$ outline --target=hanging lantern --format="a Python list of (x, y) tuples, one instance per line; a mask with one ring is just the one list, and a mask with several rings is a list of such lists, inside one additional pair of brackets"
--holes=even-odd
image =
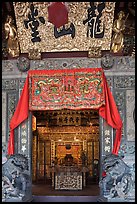
[(66, 5), (64, 4), (66, 3), (60, 2), (52, 2), (48, 7), (48, 21), (54, 25), (58, 28), (68, 23), (68, 9)]

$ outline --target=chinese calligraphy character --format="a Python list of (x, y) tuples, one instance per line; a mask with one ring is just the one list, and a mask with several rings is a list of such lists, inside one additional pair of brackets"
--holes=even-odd
[(22, 137), (21, 142), (25, 144), (27, 141), (27, 139), (25, 138), (23, 138)]
[(26, 151), (26, 147), (27, 146), (23, 145), (21, 150), (24, 152)]
[(110, 130), (105, 130), (105, 135), (109, 136), (110, 134)]
[(27, 132), (26, 131), (22, 131), (22, 136), (27, 136)]
[(110, 144), (110, 138), (108, 137), (105, 138), (105, 143), (108, 144)]
[(88, 8), (88, 18), (85, 20), (83, 22), (84, 26), (88, 21), (88, 24), (87, 37), (89, 37), (89, 31), (90, 33), (90, 37), (93, 38), (103, 38), (104, 34), (104, 27), (101, 20), (102, 12), (105, 7), (105, 3), (101, 2), (102, 3), (98, 2), (100, 3), (94, 2), (90, 2), (90, 6), (92, 7)]
[(37, 29), (39, 25), (39, 22), (40, 21), (41, 23), (45, 24), (45, 19), (42, 17), (38, 17), (39, 20), (38, 22), (38, 20), (34, 17), (38, 16), (38, 12), (38, 10), (34, 8), (33, 4), (32, 3), (30, 7), (31, 13), (28, 14), (28, 20), (24, 20), (24, 24), (27, 29), (28, 29), (28, 27), (29, 25), (32, 31), (32, 35), (31, 33), (32, 38), (31, 41), (34, 42), (40, 42), (41, 40), (39, 36), (38, 37), (39, 33)]
[(58, 38), (64, 35), (72, 34), (71, 35), (71, 37), (74, 38), (75, 36), (75, 27), (73, 23), (71, 23), (69, 28), (65, 28), (65, 26), (64, 24), (62, 29), (57, 29), (55, 25), (54, 28), (54, 34), (55, 38)]
[(105, 146), (105, 152), (110, 152), (110, 146)]

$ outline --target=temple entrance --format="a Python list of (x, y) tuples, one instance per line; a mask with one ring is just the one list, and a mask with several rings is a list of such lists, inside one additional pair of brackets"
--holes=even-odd
[(77, 110), (61, 109), (63, 110), (37, 111), (33, 111), (32, 122), (32, 130), (33, 134), (32, 147), (32, 194), (35, 195), (52, 195), (52, 193), (55, 195), (60, 195), (61, 193), (65, 193), (73, 195), (75, 189), (75, 194), (78, 193), (78, 195), (99, 195), (99, 189), (98, 185), (99, 179), (99, 115), (97, 110)]

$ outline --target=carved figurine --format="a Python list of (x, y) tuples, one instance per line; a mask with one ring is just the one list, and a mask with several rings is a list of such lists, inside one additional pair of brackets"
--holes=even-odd
[(9, 55), (13, 56), (11, 57), (15, 57), (19, 56), (20, 51), (19, 49), (19, 45), (18, 41), (16, 28), (15, 28), (12, 17), (8, 15), (4, 26), (5, 32), (7, 43), (8, 51)]
[(103, 169), (106, 173), (106, 174), (99, 183), (100, 187), (103, 190), (106, 197), (111, 198), (118, 197), (123, 198), (128, 197), (129, 193), (133, 190), (134, 186), (134, 184), (133, 171), (131, 171), (131, 167), (128, 166), (123, 160), (120, 156), (112, 154), (108, 155), (107, 155), (102, 162), (103, 168)]
[(125, 19), (122, 18), (125, 18), (125, 15), (123, 11), (120, 11), (118, 14), (118, 20), (117, 18), (114, 22), (113, 28), (114, 34), (112, 38), (112, 41), (111, 50), (114, 54), (115, 53), (121, 52), (123, 47), (124, 37), (123, 32), (125, 28)]
[(31, 179), (29, 175), (28, 168), (28, 160), (26, 156), (21, 154), (14, 154), (16, 155), (12, 155), (6, 160), (7, 159), (3, 159), (2, 170), (2, 190), (3, 198), (2, 196), (3, 201), (8, 202), (6, 201), (12, 202), (17, 200), (21, 201), (29, 199), (30, 195), (31, 183)]

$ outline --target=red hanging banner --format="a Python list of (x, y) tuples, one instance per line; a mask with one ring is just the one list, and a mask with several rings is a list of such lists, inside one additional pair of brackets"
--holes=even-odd
[(119, 146), (120, 148), (122, 125), (122, 121), (114, 100), (113, 96), (109, 88), (102, 68), (82, 68), (84, 69), (61, 70), (55, 70), (29, 71), (21, 96), (18, 103), (14, 114), (10, 122), (10, 136), (8, 146), (8, 154), (14, 154), (14, 129), (22, 123), (28, 116), (30, 110), (52, 110), (65, 108), (72, 109), (99, 109), (99, 115), (104, 118), (109, 125), (116, 130), (116, 135), (112, 152), (114, 154), (118, 154)]
[(78, 69), (70, 70), (38, 71), (30, 71), (29, 76), (31, 83), (30, 91), (29, 110), (52, 110), (68, 108), (69, 109), (97, 109), (105, 103), (104, 99), (103, 78), (103, 74), (102, 69), (98, 68), (93, 68), (91, 69)]
[(29, 110), (29, 78), (28, 76), (25, 82), (24, 87), (23, 89), (19, 100), (15, 111), (13, 117), (11, 118), (10, 125), (10, 136), (8, 144), (8, 153), (9, 155), (14, 154), (14, 129), (20, 125), (24, 120), (28, 118)]
[(109, 125), (113, 128), (116, 129), (116, 134), (113, 148), (112, 153), (117, 155), (120, 145), (122, 133), (122, 121), (119, 113), (115, 102), (112, 94), (107, 83), (107, 81), (105, 76), (103, 73), (104, 77), (104, 85), (105, 101), (105, 105), (99, 108), (99, 115), (105, 119), (108, 124)]

